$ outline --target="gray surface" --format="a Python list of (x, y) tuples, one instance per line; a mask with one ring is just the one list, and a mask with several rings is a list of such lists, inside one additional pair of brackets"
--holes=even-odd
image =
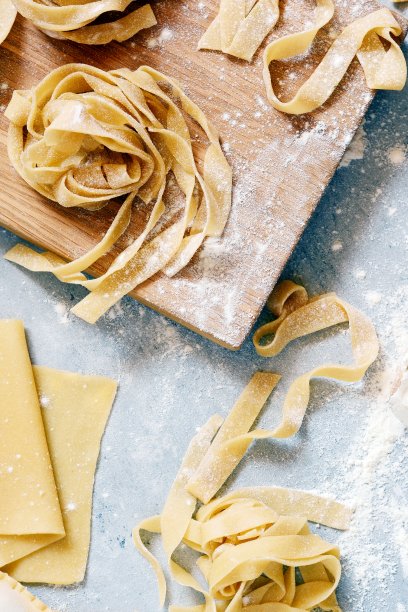
[[(405, 358), (408, 285), (407, 260), (408, 236), (407, 206), (408, 162), (396, 165), (389, 160), (389, 149), (398, 145), (407, 151), (408, 89), (403, 94), (381, 93), (373, 104), (366, 123), (367, 144), (364, 158), (339, 169), (283, 276), (298, 279), (314, 294), (331, 289), (368, 313), (376, 323), (382, 341), (382, 360), (373, 367), (364, 383), (352, 387), (327, 381), (313, 381), (311, 405), (301, 432), (292, 441), (257, 442), (227, 486), (255, 484), (277, 484), (312, 489), (356, 504), (358, 509), (352, 531), (344, 536), (327, 529), (324, 536), (339, 543), (344, 551), (344, 573), (339, 591), (340, 603), (347, 612), (405, 611), (404, 605), (408, 600), (406, 547), (408, 540), (407, 435), (390, 414), (382, 396), (387, 396), (387, 382)], [(82, 585), (66, 588), (36, 587), (32, 589), (52, 607), (73, 612), (153, 612), (158, 609), (154, 577), (144, 560), (134, 551), (130, 532), (140, 518), (159, 512), (191, 435), (215, 410), (225, 415), (253, 372), (258, 369), (280, 371), (285, 379), (260, 419), (265, 426), (277, 421), (283, 391), (292, 377), (329, 358), (349, 358), (347, 331), (325, 333), (294, 344), (275, 360), (258, 358), (249, 340), (239, 353), (229, 353), (128, 299), (93, 328), (67, 314), (67, 310), (83, 294), (82, 290), (64, 285), (49, 276), (31, 274), (0, 259), (0, 316), (24, 319), (34, 363), (70, 370), (110, 375), (120, 381), (120, 389), (103, 442), (95, 489), (92, 542), (86, 580)], [(1, 255), (17, 240), (3, 230), (0, 234)], [(187, 603), (191, 594), (177, 592), (177, 602)], [(331, 251), (335, 240), (341, 240), (342, 250)], [(388, 374), (381, 374), (388, 363)]]

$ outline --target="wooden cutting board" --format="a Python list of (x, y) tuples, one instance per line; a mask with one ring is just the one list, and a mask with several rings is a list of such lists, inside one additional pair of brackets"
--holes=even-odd
[[(6, 105), (14, 88), (29, 88), (55, 67), (71, 62), (85, 62), (104, 69), (124, 67), (135, 69), (141, 64), (148, 64), (178, 79), (187, 92), (206, 112), (218, 129), (234, 172), (233, 207), (227, 228), (222, 239), (209, 239), (188, 268), (172, 279), (158, 275), (131, 293), (136, 299), (225, 347), (238, 349), (248, 334), (372, 100), (374, 93), (367, 88), (359, 63), (355, 61), (341, 86), (324, 107), (311, 115), (296, 117), (280, 114), (267, 104), (263, 87), (260, 50), (251, 64), (213, 52), (196, 51), (197, 42), (216, 13), (217, 0), (162, 0), (152, 3), (159, 25), (140, 34), (128, 42), (101, 47), (91, 47), (49, 38), (24, 19), (18, 18), (12, 32), (0, 50), (0, 104)], [(112, 206), (93, 213), (75, 209), (67, 210), (41, 197), (21, 181), (10, 166), (5, 148), (7, 121), (1, 114), (0, 128), (0, 225), (37, 245), (72, 260), (93, 246), (107, 229), (113, 216)], [(379, 8), (376, 0), (337, 0), (335, 20), (322, 33), (308, 58), (276, 66), (276, 91), (290, 97), (329, 47), (332, 34), (354, 19)], [(297, 30), (305, 20), (313, 18), (315, 0), (287, 0), (281, 4), (281, 18), (272, 38)], [(112, 258), (112, 252), (89, 271), (96, 276), (104, 271)], [(140, 223), (137, 214), (129, 234)]]

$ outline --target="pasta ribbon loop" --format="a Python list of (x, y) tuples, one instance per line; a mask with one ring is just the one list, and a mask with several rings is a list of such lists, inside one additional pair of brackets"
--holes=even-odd
[[(187, 265), (207, 236), (221, 236), (228, 217), (231, 204), (232, 173), (221, 148), (217, 132), (200, 109), (184, 93), (176, 82), (152, 68), (143, 65), (134, 72), (124, 69), (107, 72), (82, 64), (68, 64), (53, 71), (31, 90), (15, 92), (5, 114), (9, 120), (8, 151), (11, 162), (22, 178), (39, 193), (65, 207), (78, 207), (96, 211), (112, 201), (117, 202), (117, 212), (108, 231), (90, 251), (70, 263), (51, 253), (38, 253), (23, 245), (17, 245), (6, 254), (6, 258), (33, 271), (50, 272), (63, 282), (79, 284), (92, 292), (73, 308), (73, 312), (92, 324), (123, 296), (159, 271), (171, 276)], [(87, 279), (83, 273), (116, 245), (128, 228), (134, 207), (147, 208), (145, 226), (114, 259), (107, 271), (97, 279)], [(197, 123), (207, 141), (202, 171), (196, 163), (188, 121)], [(173, 194), (170, 221), (165, 219), (167, 190), (171, 185)]]
[[(407, 74), (406, 62), (400, 46), (393, 38), (401, 35), (401, 28), (390, 11), (384, 8), (357, 19), (345, 28), (335, 40), (319, 65), (290, 101), (282, 102), (276, 95), (273, 88), (270, 72), (270, 64), (275, 60), (285, 60), (307, 52), (317, 34), (332, 18), (334, 11), (333, 0), (317, 0), (316, 19), (313, 27), (298, 33), (288, 35), (271, 42), (265, 49), (263, 59), (263, 77), (269, 102), (279, 111), (297, 115), (312, 112), (324, 104), (331, 96), (345, 75), (353, 59), (357, 57), (364, 71), (368, 87), (375, 89), (401, 90), (405, 85)], [(382, 40), (390, 46), (387, 51), (383, 45)]]

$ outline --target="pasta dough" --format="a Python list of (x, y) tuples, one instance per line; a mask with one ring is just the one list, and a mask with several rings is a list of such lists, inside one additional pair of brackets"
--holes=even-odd
[(43, 418), (66, 531), (64, 538), (5, 567), (5, 571), (20, 581), (29, 583), (40, 582), (54, 584), (70, 584), (82, 581), (85, 573), (89, 549), (93, 486), (97, 460), (99, 455), (100, 443), (116, 392), (117, 384), (112, 380), (104, 377), (83, 375), (54, 370), (49, 368), (34, 366), (35, 381), (40, 397), (46, 398), (46, 407), (43, 411)]
[[(92, 23), (99, 17), (108, 15), (112, 11), (123, 13), (134, 0), (71, 0), (55, 0), (13, 0), (15, 8), (8, 2), (6, 15), (11, 19), (11, 14), (17, 11), (26, 18), (30, 20), (39, 28), (54, 37), (65, 38), (79, 43), (97, 45), (109, 43), (114, 40), (121, 42), (130, 38), (141, 30), (154, 26), (157, 22), (154, 14), (149, 3), (116, 20), (101, 24)], [(0, 0), (0, 2), (4, 2), (9, 0)]]
[[(173, 276), (187, 264), (202, 244), (206, 236), (220, 236), (227, 220), (231, 203), (232, 175), (219, 143), (218, 134), (200, 109), (186, 96), (175, 82), (149, 67), (142, 67), (134, 72), (126, 69), (107, 72), (86, 65), (70, 64), (55, 70), (32, 90), (15, 92), (6, 113), (10, 121), (8, 147), (11, 162), (22, 177), (38, 192), (66, 207), (77, 206), (96, 210), (114, 198), (125, 197), (109, 230), (93, 249), (70, 264), (50, 253), (40, 254), (19, 244), (6, 254), (6, 258), (32, 270), (53, 272), (61, 281), (80, 284), (92, 292), (74, 308), (73, 312), (88, 322), (94, 322), (124, 295), (159, 271)], [(117, 256), (105, 274), (99, 278), (88, 280), (82, 273), (110, 249), (127, 229), (135, 199), (152, 207), (145, 226), (136, 239)], [(166, 211), (163, 198), (170, 174), (174, 177), (183, 200), (183, 208), (164, 229), (158, 224)], [(186, 119), (194, 119), (208, 141), (201, 173), (194, 158), (191, 134)], [(153, 238), (145, 240), (154, 231)]]
[(64, 537), (65, 531), (62, 517), (33, 374), (21, 321), (11, 320), (0, 320), (0, 419), (1, 424), (0, 453), (0, 568), (5, 565), (53, 542)]
[(0, 571), (0, 609), (4, 612), (53, 612), (48, 607), (33, 595), (25, 588), (11, 577)]
[[(279, 111), (296, 115), (311, 112), (319, 107), (328, 100), (345, 75), (353, 59), (357, 57), (365, 73), (367, 84), (371, 89), (382, 89), (401, 90), (404, 86), (407, 74), (406, 64), (402, 50), (394, 38), (401, 34), (400, 26), (390, 11), (385, 7), (352, 22), (336, 37), (331, 47), (315, 71), (300, 88), (292, 100), (284, 102), (279, 99), (274, 92), (270, 71), (270, 64), (276, 60), (285, 60), (307, 53), (319, 31), (331, 21), (335, 8), (333, 0), (316, 0), (315, 22), (304, 29), (277, 39), (268, 44), (263, 53), (263, 77), (269, 102)], [(220, 0), (219, 13), (199, 42), (199, 49), (219, 50), (236, 57), (250, 61), (267, 34), (273, 29), (279, 18), (279, 3), (275, 0)], [(386, 51), (383, 42), (390, 47)]]
[[(0, 321), (0, 419), (2, 430), (0, 444), (0, 567), (9, 574), (24, 582), (45, 582), (55, 584), (70, 584), (82, 580), (85, 572), (89, 546), (93, 483), (100, 442), (116, 391), (116, 383), (108, 378), (75, 374), (39, 367), (31, 367), (22, 323), (18, 321)], [(41, 415), (37, 394), (41, 397), (44, 408)]]
[[(144, 530), (162, 534), (162, 540), (172, 575), (180, 584), (190, 587), (203, 594), (206, 604), (190, 607), (169, 606), (171, 611), (204, 612), (250, 610), (272, 610), (282, 612), (310, 610), (319, 605), (324, 609), (339, 611), (335, 591), (341, 572), (338, 548), (309, 532), (307, 519), (339, 529), (348, 528), (351, 516), (350, 510), (337, 502), (305, 492), (274, 487), (258, 487), (241, 489), (202, 506), (195, 513), (197, 500), (185, 489), (186, 475), (197, 466), (211, 447), (211, 438), (219, 423), (219, 417), (215, 416), (193, 438), (168, 497), (161, 516), (148, 518), (134, 529), (134, 540), (137, 548), (153, 567), (158, 578), (161, 606), (165, 600), (166, 582), (160, 565), (143, 544), (139, 531)], [(172, 560), (171, 556), (181, 542), (201, 553), (197, 564), (209, 587), (204, 589), (192, 575)], [(296, 582), (295, 567), (302, 574), (302, 585)]]
[(17, 10), (13, 4), (12, 0), (0, 0), (0, 13), (1, 17), (0, 26), (0, 44), (5, 40), (11, 30), (15, 20), (17, 14)]
[[(283, 612), (312, 610), (318, 608), (340, 612), (335, 593), (341, 572), (338, 549), (310, 532), (307, 521), (313, 521), (339, 529), (347, 529), (352, 512), (338, 503), (309, 493), (274, 487), (255, 487), (238, 490), (218, 499), (214, 496), (238, 464), (253, 440), (264, 438), (284, 438), (295, 434), (301, 426), (309, 400), (309, 382), (312, 376), (324, 376), (350, 382), (360, 380), (378, 354), (378, 341), (373, 325), (364, 314), (331, 293), (310, 299), (304, 288), (290, 281), (283, 281), (271, 295), (268, 305), (277, 318), (258, 330), (253, 339), (259, 353), (265, 356), (275, 356), (292, 340), (343, 322), (349, 322), (354, 364), (350, 366), (332, 365), (321, 366), (297, 378), (290, 387), (285, 399), (281, 424), (274, 430), (250, 429), (280, 377), (275, 373), (256, 372), (223, 423), (219, 416), (214, 415), (192, 440), (161, 514), (142, 521), (134, 530), (135, 545), (152, 566), (158, 579), (161, 606), (165, 601), (166, 581), (159, 563), (143, 544), (140, 533), (144, 529), (161, 535), (172, 576), (181, 584), (202, 593), (206, 602), (198, 607), (170, 607), (171, 612), (215, 612), (221, 610), (232, 612), (243, 610)], [(197, 564), (208, 585), (205, 589), (195, 578), (171, 558), (181, 541), (200, 554)], [(263, 344), (262, 340), (271, 335), (272, 339)], [(301, 581), (296, 580), (296, 570), (300, 573)], [(196, 511), (198, 500), (204, 504)]]

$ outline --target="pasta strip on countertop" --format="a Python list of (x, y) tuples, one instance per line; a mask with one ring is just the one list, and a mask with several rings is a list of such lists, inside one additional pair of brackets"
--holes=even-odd
[[(52, 272), (60, 281), (82, 285), (92, 292), (73, 308), (73, 312), (92, 324), (123, 296), (159, 271), (171, 276), (187, 265), (206, 237), (221, 235), (228, 218), (231, 203), (232, 173), (220, 146), (218, 134), (201, 110), (185, 95), (176, 82), (148, 66), (140, 67), (134, 72), (124, 69), (107, 72), (82, 64), (69, 64), (53, 71), (32, 90), (15, 92), (6, 112), (10, 122), (8, 142), (9, 158), (21, 177), (38, 192), (65, 207), (77, 206), (93, 210), (101, 208), (114, 198), (125, 198), (117, 207), (117, 213), (108, 232), (89, 252), (69, 263), (51, 253), (40, 254), (22, 245), (17, 245), (6, 254), (7, 259), (36, 271)], [(114, 260), (105, 274), (96, 279), (88, 279), (81, 273), (110, 250), (127, 229), (134, 208), (138, 205), (151, 205), (144, 228)], [(172, 175), (175, 179), (183, 204), (179, 217), (173, 215), (172, 223), (163, 229), (159, 224), (165, 217), (165, 190)], [(202, 172), (198, 168), (194, 156), (191, 134), (186, 120), (194, 120), (207, 139)]]
[[(309, 610), (320, 605), (323, 609), (339, 611), (335, 592), (341, 573), (339, 549), (310, 532), (307, 521), (313, 521), (338, 529), (348, 529), (351, 518), (351, 510), (336, 501), (303, 491), (274, 487), (257, 487), (240, 489), (202, 506), (196, 511), (197, 499), (185, 489), (186, 477), (205, 453), (220, 418), (215, 415), (193, 438), (167, 499), (162, 514), (142, 521), (133, 532), (136, 547), (152, 566), (158, 578), (160, 604), (164, 605), (166, 594), (166, 579), (159, 563), (143, 544), (140, 532), (144, 530), (161, 534), (172, 576), (179, 583), (194, 589), (204, 596), (205, 604), (195, 607), (170, 606), (171, 612), (186, 611), (215, 612), (219, 610), (234, 612), (242, 609), (255, 611), (259, 605), (280, 612)], [(195, 578), (172, 559), (171, 555), (182, 542), (191, 549), (202, 554), (196, 563), (209, 587), (204, 589)], [(303, 584), (296, 583), (295, 567), (302, 574)]]
[[(161, 606), (166, 598), (166, 581), (159, 563), (143, 544), (140, 532), (144, 530), (161, 534), (172, 577), (181, 584), (193, 588), (204, 596), (205, 604), (187, 607), (171, 606), (171, 612), (228, 612), (243, 610), (283, 612), (312, 610), (319, 607), (325, 610), (340, 611), (335, 594), (341, 571), (338, 549), (310, 532), (307, 521), (313, 521), (338, 529), (348, 529), (352, 511), (337, 502), (305, 492), (275, 487), (252, 487), (239, 490), (218, 498), (214, 496), (238, 464), (253, 440), (265, 438), (279, 438), (293, 436), (300, 428), (309, 400), (309, 381), (312, 376), (323, 376), (350, 382), (360, 380), (378, 354), (378, 340), (373, 325), (365, 315), (332, 293), (309, 299), (305, 288), (285, 280), (272, 293), (268, 304), (278, 319), (258, 329), (254, 339), (258, 351), (265, 356), (277, 355), (292, 340), (344, 322), (349, 322), (354, 363), (350, 366), (336, 365), (321, 366), (297, 378), (290, 387), (285, 399), (281, 424), (274, 431), (250, 429), (281, 376), (268, 372), (256, 372), (224, 421), (216, 415), (193, 438), (167, 499), (162, 514), (142, 521), (134, 530), (135, 545), (152, 566), (158, 579)], [(201, 555), (196, 563), (208, 586), (204, 588), (196, 578), (172, 559), (172, 555), (182, 542)], [(261, 340), (272, 333), (274, 338), (263, 347)], [(204, 504), (197, 510), (197, 502)]]

